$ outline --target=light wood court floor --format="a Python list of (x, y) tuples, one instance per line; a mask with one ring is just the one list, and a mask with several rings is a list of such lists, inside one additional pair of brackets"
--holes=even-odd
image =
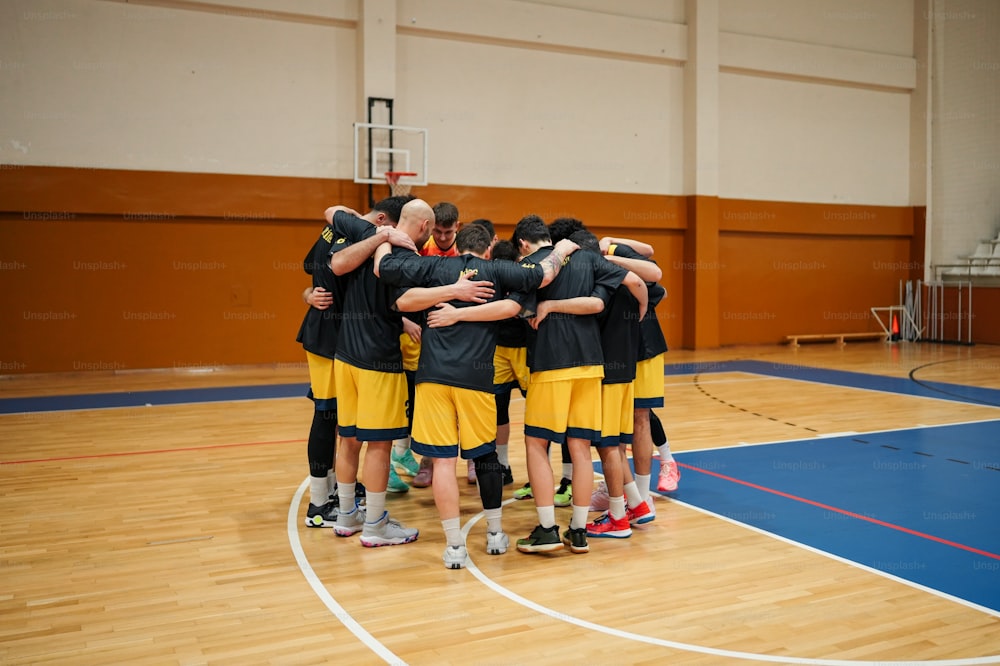
[[(0, 499), (3, 521), (0, 542), (0, 664), (567, 664), (686, 664), (902, 662), (999, 663), (1000, 617), (668, 499), (657, 499), (657, 519), (627, 540), (592, 540), (589, 555), (485, 555), (485, 522), (479, 519), (476, 489), (462, 481), (463, 524), (469, 529), (470, 568), (451, 572), (440, 563), (444, 540), (429, 488), (388, 498), (393, 516), (422, 531), (417, 543), (376, 550), (302, 524), (307, 500), (305, 443), (313, 405), (304, 397), (0, 415)], [(892, 394), (741, 372), (665, 375), (666, 407), (659, 411), (675, 452), (805, 438), (846, 431), (864, 432), (1000, 418), (1000, 407)], [(1000, 389), (1000, 348), (868, 343), (762, 347), (668, 353), (667, 364), (745, 359), (864, 373)], [(223, 386), (306, 383), (305, 365), (285, 367), (18, 377), (0, 379), (0, 398)], [(531, 501), (507, 503), (503, 521), (513, 541), (537, 523)], [(526, 480), (521, 436), (523, 400), (514, 400), (511, 456), (516, 481), (505, 497)], [(557, 521), (566, 526), (570, 510), (557, 508)]]

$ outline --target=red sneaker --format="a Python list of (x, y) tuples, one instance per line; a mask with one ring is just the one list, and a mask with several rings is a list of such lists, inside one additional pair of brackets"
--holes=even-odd
[(634, 508), (627, 508), (626, 513), (626, 517), (631, 525), (639, 525), (648, 523), (654, 521), (656, 516), (655, 506), (653, 504), (652, 496), (649, 499)]
[(617, 519), (612, 517), (609, 513), (605, 513), (593, 522), (586, 525), (587, 534), (589, 537), (606, 538), (629, 538), (632, 534), (632, 530), (627, 515)]

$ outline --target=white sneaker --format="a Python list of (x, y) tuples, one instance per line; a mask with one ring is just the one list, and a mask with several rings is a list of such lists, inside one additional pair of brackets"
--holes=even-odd
[(466, 546), (446, 546), (443, 556), (443, 561), (446, 568), (451, 569), (460, 569), (464, 567), (468, 555)]
[(596, 486), (592, 494), (590, 502), (589, 511), (596, 512), (605, 512), (609, 510), (609, 501), (610, 499), (607, 486), (605, 481), (601, 481)]
[(384, 511), (381, 517), (376, 522), (365, 522), (360, 539), (363, 546), (372, 547), (406, 544), (416, 540), (418, 536), (418, 530), (404, 527), (397, 521), (389, 518), (388, 512)]
[(335, 535), (343, 537), (348, 537), (362, 530), (365, 520), (365, 514), (364, 509), (356, 506), (353, 511), (346, 513), (338, 510), (336, 522), (334, 526)]
[(505, 554), (509, 546), (509, 539), (507, 534), (502, 531), (498, 532), (488, 532), (487, 537), (487, 546), (486, 550), (488, 554), (493, 555)]

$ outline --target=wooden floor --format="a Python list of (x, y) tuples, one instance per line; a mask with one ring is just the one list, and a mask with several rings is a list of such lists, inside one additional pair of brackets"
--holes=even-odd
[[(1000, 618), (663, 498), (655, 521), (628, 540), (591, 542), (590, 554), (486, 556), (484, 521), (473, 522), (468, 539), (472, 568), (451, 572), (440, 564), (444, 541), (429, 489), (388, 498), (393, 515), (422, 532), (417, 543), (369, 550), (326, 529), (304, 528), (306, 463), (305, 442), (313, 405), (305, 398), (0, 415), (0, 554), (0, 664), (480, 664), (694, 664), (965, 660), (957, 663), (995, 663), (1000, 650)], [(872, 392), (732, 372), (665, 377), (666, 407), (659, 411), (675, 451), (804, 438), (851, 429), (858, 432), (999, 418), (1000, 408)], [(862, 342), (668, 353), (667, 363), (748, 359), (893, 376), (945, 382), (1000, 388), (1000, 348)], [(295, 367), (2, 378), (0, 398), (135, 390), (306, 382), (305, 364)], [(504, 511), (505, 528), (515, 539), (537, 523), (531, 502), (511, 502)], [(515, 400), (511, 456), (518, 486), (525, 480), (520, 434), (523, 401)], [(477, 515), (478, 495), (462, 482), (463, 524)], [(557, 509), (558, 522), (566, 524), (569, 509)]]

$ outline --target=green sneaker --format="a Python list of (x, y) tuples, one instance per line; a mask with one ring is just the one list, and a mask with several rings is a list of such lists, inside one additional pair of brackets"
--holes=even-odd
[(403, 493), (408, 492), (410, 486), (399, 477), (392, 465), (389, 465), (389, 474), (386, 492), (393, 493)]
[(391, 462), (397, 473), (407, 475), (412, 477), (416, 475), (419, 469), (419, 464), (408, 447), (403, 454), (397, 456), (395, 448), (393, 448), (391, 454)]
[(558, 507), (566, 507), (572, 505), (572, 485), (571, 480), (564, 477), (561, 480), (559, 485), (556, 489), (554, 496), (554, 505)]
[(522, 552), (529, 553), (541, 553), (559, 550), (563, 549), (563, 543), (560, 541), (558, 524), (546, 529), (539, 525), (536, 526), (528, 537), (517, 541), (517, 549)]
[(513, 497), (517, 500), (531, 499), (533, 496), (531, 488), (530, 483), (526, 483), (523, 487), (518, 489), (513, 492)]
[(569, 528), (563, 534), (562, 539), (562, 543), (569, 547), (570, 551), (578, 554), (587, 553), (589, 550), (589, 545), (587, 539), (587, 533), (586, 528)]

